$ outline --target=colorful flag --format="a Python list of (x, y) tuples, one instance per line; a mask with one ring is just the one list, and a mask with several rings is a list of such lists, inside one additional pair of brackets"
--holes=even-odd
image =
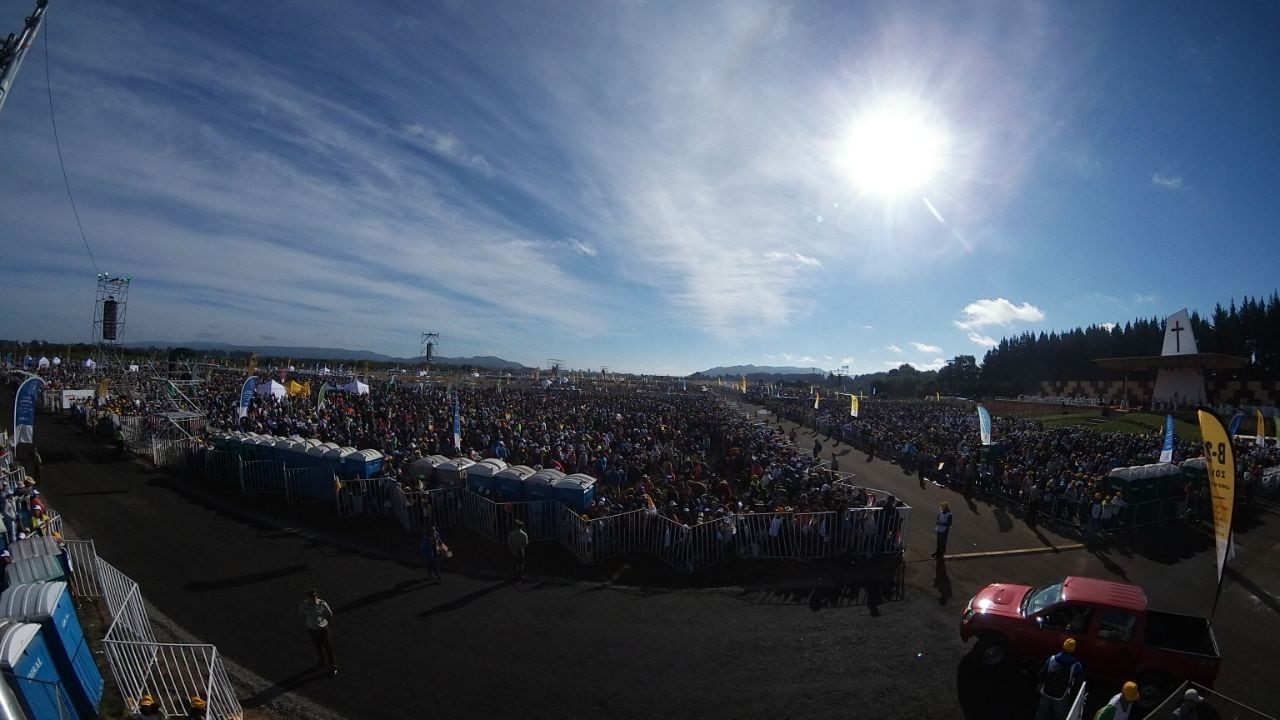
[(740, 381), (740, 391), (745, 394), (748, 389), (747, 378), (743, 374)]
[(1172, 415), (1166, 415), (1165, 430), (1162, 449), (1159, 458), (1160, 463), (1173, 463), (1174, 439), (1174, 419)]
[(248, 375), (252, 375), (255, 373), (257, 366), (257, 356), (256, 352), (252, 352), (247, 362), (245, 374)]
[(980, 436), (982, 445), (987, 446), (992, 445), (992, 423), (990, 414), (988, 409), (980, 405), (977, 409), (980, 427)]
[(1265, 418), (1260, 408), (1255, 408), (1256, 416), (1256, 433), (1255, 444), (1259, 446), (1265, 446)]
[(460, 409), (456, 394), (454, 398), (452, 427), (455, 452), (461, 454), (462, 442), (460, 428)]
[(1230, 420), (1226, 431), (1229, 438), (1233, 438), (1235, 437), (1243, 419), (1244, 415), (1242, 412), (1237, 412)]
[(1235, 466), (1230, 438), (1219, 419), (1212, 413), (1203, 409), (1198, 411), (1199, 423), (1204, 445), (1204, 451), (1207, 462), (1207, 476), (1211, 494), (1217, 555), (1218, 575), (1220, 584), (1228, 555), (1228, 549), (1232, 539), (1232, 521), (1235, 490)]
[(332, 388), (327, 382), (322, 384), (318, 393), (317, 404), (316, 406), (317, 410), (323, 410), (325, 406), (327, 393)]
[(249, 406), (256, 388), (257, 378), (251, 375), (244, 382), (240, 394), (240, 398), (237, 412), (238, 418), (243, 418), (247, 416)]
[(850, 416), (856, 418), (859, 416), (859, 397), (855, 394), (851, 394), (850, 398), (851, 400), (850, 412)]
[(813, 409), (817, 410), (820, 406), (820, 392), (815, 391)]
[(14, 432), (12, 440), (15, 447), (21, 443), (34, 443), (34, 423), (37, 405), (37, 397), (44, 385), (44, 381), (40, 377), (32, 375), (25, 380), (20, 386), (14, 398), (14, 417), (13, 424)]

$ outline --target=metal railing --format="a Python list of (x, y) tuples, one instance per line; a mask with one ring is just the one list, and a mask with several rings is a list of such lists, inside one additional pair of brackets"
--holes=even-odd
[(283, 495), (287, 493), (285, 463), (272, 460), (256, 460), (254, 461), (242, 461), (240, 467), (241, 490), (248, 495), (277, 494)]
[(390, 510), (389, 494), (392, 486), (399, 486), (383, 477), (372, 479), (345, 480), (336, 495), (337, 514), (342, 518), (365, 517), (375, 517), (388, 514)]
[(292, 504), (327, 502), (336, 503), (338, 480), (330, 467), (314, 467), (310, 468), (284, 469), (286, 501)]

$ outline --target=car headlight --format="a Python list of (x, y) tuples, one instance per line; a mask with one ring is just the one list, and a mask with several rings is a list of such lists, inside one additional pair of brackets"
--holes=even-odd
[(967, 623), (976, 613), (972, 607), (967, 607), (962, 615), (962, 622)]

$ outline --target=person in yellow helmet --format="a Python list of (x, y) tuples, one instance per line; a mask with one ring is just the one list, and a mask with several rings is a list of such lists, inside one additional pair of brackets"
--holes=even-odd
[(1071, 704), (1084, 679), (1084, 669), (1082, 663), (1075, 656), (1077, 641), (1069, 636), (1063, 643), (1061, 651), (1049, 657), (1039, 673), (1038, 682), (1040, 697), (1035, 720), (1064, 720), (1070, 709)]
[(1129, 720), (1133, 715), (1136, 704), (1140, 697), (1140, 692), (1136, 683), (1132, 681), (1124, 682), (1121, 693), (1113, 696), (1107, 704), (1098, 710), (1094, 716), (1093, 720)]
[(189, 699), (188, 706), (187, 720), (206, 720), (207, 716), (207, 702), (198, 695), (194, 695)]
[(144, 694), (139, 698), (137, 713), (139, 717), (163, 717), (163, 712), (159, 705), (152, 696), (148, 694)]

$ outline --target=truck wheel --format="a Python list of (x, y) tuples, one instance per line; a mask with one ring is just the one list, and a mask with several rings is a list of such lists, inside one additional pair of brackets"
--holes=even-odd
[(1152, 672), (1140, 675), (1136, 681), (1140, 692), (1140, 698), (1135, 705), (1148, 711), (1156, 707), (1172, 694), (1174, 687), (1173, 679), (1162, 673)]
[(996, 633), (985, 633), (980, 638), (974, 650), (980, 664), (984, 669), (993, 670), (1003, 666), (1008, 659), (1009, 651), (1009, 644), (1006, 638)]

